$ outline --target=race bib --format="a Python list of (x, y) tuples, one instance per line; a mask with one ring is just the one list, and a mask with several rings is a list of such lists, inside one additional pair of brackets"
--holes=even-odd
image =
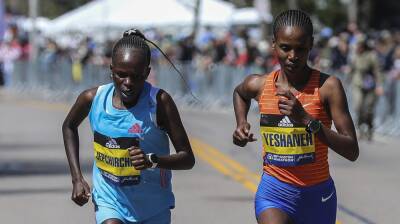
[(127, 148), (139, 145), (138, 138), (127, 137), (113, 138), (108, 137), (97, 132), (94, 132), (94, 152), (95, 164), (100, 170), (104, 178), (108, 180), (117, 185), (137, 185), (140, 181), (140, 171), (136, 170), (132, 164)]
[(260, 131), (262, 137), (263, 147), (265, 151), (264, 163), (280, 166), (297, 166), (312, 163), (315, 161), (315, 136), (305, 131), (305, 126), (301, 124), (297, 124), (289, 119), (289, 117), (282, 115), (268, 115), (262, 114), (260, 123), (261, 125)]

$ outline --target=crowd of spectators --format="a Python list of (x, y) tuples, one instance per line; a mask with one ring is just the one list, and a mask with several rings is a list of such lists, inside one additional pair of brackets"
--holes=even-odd
[[(176, 64), (183, 65), (182, 70), (186, 70), (184, 65), (188, 65), (192, 68), (205, 70), (212, 69), (214, 65), (223, 65), (241, 68), (252, 68), (251, 72), (264, 73), (278, 68), (277, 61), (271, 50), (272, 42), (272, 37), (263, 38), (260, 30), (256, 27), (241, 27), (233, 27), (222, 32), (217, 28), (208, 27), (202, 28), (195, 37), (190, 34), (170, 33), (164, 32), (160, 29), (145, 29), (144, 32), (148, 39), (156, 43), (169, 57)], [(309, 63), (322, 71), (342, 77), (346, 83), (351, 83), (353, 61), (357, 57), (356, 48), (357, 43), (362, 39), (376, 55), (381, 73), (386, 84), (384, 93), (389, 103), (389, 114), (393, 114), (395, 110), (396, 95), (397, 87), (396, 82), (400, 76), (400, 30), (374, 30), (360, 31), (355, 24), (350, 24), (346, 29), (338, 30), (328, 27), (323, 28), (315, 32), (314, 46), (309, 59)], [(39, 50), (38, 56), (43, 67), (53, 66), (60, 59), (70, 61), (74, 71), (78, 71), (89, 63), (107, 67), (110, 63), (110, 58), (114, 40), (98, 41), (92, 36), (84, 36), (79, 38), (71, 37), (67, 44), (60, 42), (58, 37), (51, 37), (39, 36), (38, 40)], [(30, 46), (28, 39), (28, 33), (20, 28), (17, 24), (9, 23), (6, 33), (0, 44), (0, 62), (1, 66), (0, 85), (8, 85), (13, 68), (13, 62), (17, 60), (29, 60)], [(152, 53), (152, 65), (166, 63), (160, 52), (153, 48)], [(183, 73), (187, 76), (191, 75), (189, 70)], [(79, 75), (75, 77), (79, 80)]]

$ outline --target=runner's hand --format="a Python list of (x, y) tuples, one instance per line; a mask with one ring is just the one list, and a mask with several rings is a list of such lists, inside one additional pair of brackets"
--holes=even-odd
[(147, 158), (144, 152), (139, 147), (135, 146), (128, 148), (130, 157), (133, 165), (136, 170), (141, 170), (145, 169), (150, 168), (152, 164), (151, 163)]
[(254, 138), (254, 134), (252, 133), (250, 133), (250, 125), (247, 121), (246, 123), (240, 124), (238, 125), (233, 134), (233, 143), (238, 146), (243, 147), (249, 142), (253, 142), (257, 140), (258, 139)]
[(90, 190), (90, 188), (87, 182), (83, 179), (80, 180), (75, 182), (73, 182), (73, 190), (71, 198), (77, 205), (82, 206), (87, 203), (91, 195)]
[(278, 89), (276, 94), (277, 96), (281, 96), (278, 102), (278, 107), (281, 113), (288, 116), (294, 121), (300, 123), (307, 124), (309, 120), (313, 119), (312, 118), (305, 110), (300, 102), (293, 94), (290, 90), (288, 90)]

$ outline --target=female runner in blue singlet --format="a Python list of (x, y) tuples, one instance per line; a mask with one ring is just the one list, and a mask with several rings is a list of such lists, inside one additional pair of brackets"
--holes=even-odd
[[(171, 170), (191, 169), (194, 165), (195, 161), (189, 141), (176, 106), (170, 95), (164, 91), (153, 86), (146, 81), (150, 71), (150, 49), (146, 42), (147, 41), (159, 48), (136, 29), (132, 29), (125, 32), (123, 36), (115, 45), (112, 52), (112, 61), (110, 66), (112, 83), (86, 90), (81, 93), (72, 107), (62, 126), (65, 148), (71, 172), (73, 186), (72, 199), (75, 203), (81, 206), (87, 203), (91, 195), (95, 207), (96, 223), (111, 224), (130, 223), (153, 224), (167, 224), (171, 222), (171, 216), (170, 209), (174, 208), (174, 197), (171, 187)], [(93, 192), (82, 176), (79, 161), (79, 146), (78, 127), (88, 115), (94, 137)], [(170, 154), (168, 136), (176, 150), (176, 154)]]

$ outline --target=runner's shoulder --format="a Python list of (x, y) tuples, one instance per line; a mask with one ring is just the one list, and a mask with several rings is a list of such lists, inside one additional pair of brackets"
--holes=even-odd
[(326, 96), (331, 95), (335, 95), (340, 91), (343, 89), (342, 83), (340, 79), (334, 75), (330, 75), (321, 72), (320, 81), (320, 92), (321, 94)]
[(342, 84), (340, 79), (334, 75), (331, 75), (324, 73), (321, 72), (320, 79), (320, 88), (324, 88), (323, 87), (328, 89), (331, 90), (335, 88), (340, 87)]
[(268, 74), (251, 74), (247, 76), (246, 75), (245, 82), (251, 83), (256, 82), (254, 83), (259, 83), (260, 81), (264, 81), (266, 78)]
[(260, 90), (264, 85), (266, 78), (268, 74), (251, 74), (247, 76), (243, 82), (244, 87), (251, 90), (256, 91)]
[(242, 97), (249, 100), (252, 99), (258, 99), (259, 95), (262, 91), (265, 81), (267, 75), (253, 74), (249, 74), (240, 85), (236, 87), (235, 92), (236, 92)]
[(94, 88), (87, 89), (82, 92), (78, 97), (77, 102), (84, 103), (91, 103), (96, 95), (97, 91), (99, 87), (92, 87)]
[(156, 98), (157, 106), (165, 107), (168, 106), (175, 105), (175, 102), (172, 96), (165, 90), (160, 88), (157, 93)]

